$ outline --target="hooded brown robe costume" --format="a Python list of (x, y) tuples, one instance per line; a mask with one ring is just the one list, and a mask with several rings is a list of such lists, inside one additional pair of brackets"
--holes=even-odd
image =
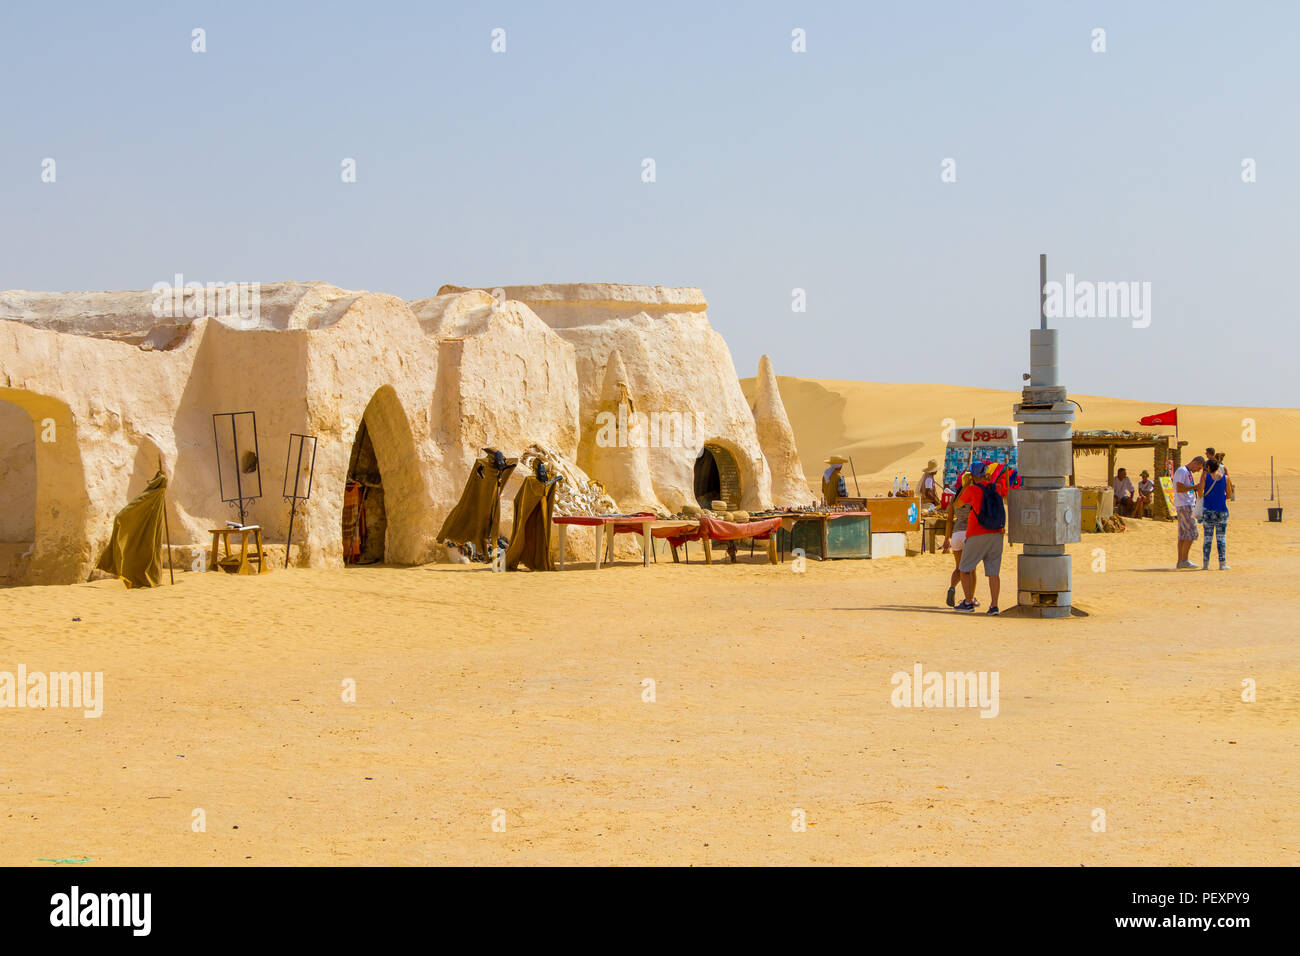
[(554, 502), (559, 475), (544, 483), (532, 474), (524, 479), (514, 501), (514, 521), (511, 538), (506, 555), (506, 571), (516, 571), (520, 563), (534, 571), (554, 571), (550, 553), (550, 539)]
[(117, 576), (125, 582), (128, 588), (155, 587), (161, 583), (161, 553), (163, 541), (165, 497), (167, 480), (160, 470), (149, 483), (144, 491), (124, 507), (115, 517), (109, 541), (96, 566), (98, 570)]
[(499, 471), (494, 464), (494, 457), (490, 454), (478, 459), (472, 469), (460, 499), (447, 518), (437, 536), (439, 542), (451, 542), (457, 545), (471, 543), (482, 554), (490, 556), (495, 549), (500, 532), (500, 504), (501, 492), (519, 462), (514, 458), (504, 459), (505, 467)]

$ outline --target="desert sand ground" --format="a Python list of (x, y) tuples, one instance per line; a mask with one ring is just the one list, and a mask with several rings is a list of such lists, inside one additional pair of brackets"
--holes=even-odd
[[(277, 571), (263, 577), (178, 573), (176, 587), (127, 592), (116, 582), (0, 591), (0, 670), (79, 670), (104, 672), (102, 716), (86, 719), (79, 710), (0, 710), (0, 864), (57, 866), (40, 859), (93, 859), (91, 864), (1295, 864), (1300, 862), (1300, 530), (1264, 520), (1268, 485), (1242, 450), (1230, 527), (1230, 572), (1173, 572), (1173, 525), (1133, 521), (1125, 534), (1088, 535), (1073, 548), (1076, 604), (1082, 613), (1062, 622), (958, 615), (942, 605), (951, 558), (924, 554), (874, 562), (589, 565), (562, 574), (493, 574), (487, 568), (449, 565)], [(978, 709), (894, 708), (890, 676), (919, 662), (926, 670), (998, 671), (1000, 712), (982, 719)], [(916, 437), (831, 420), (781, 382), (809, 471), (815, 447), (912, 443), (936, 409), (916, 408)], [(807, 382), (807, 396), (824, 403), (818, 387), (853, 402), (886, 405), (896, 387)], [(1228, 444), (1250, 410), (1222, 409), (1224, 426), (1190, 429), (1192, 447)], [(903, 465), (938, 453), (939, 416)], [(1270, 430), (1297, 412), (1259, 410)], [(1123, 427), (1129, 409), (1086, 427)], [(881, 454), (872, 481), (900, 466)], [(1242, 680), (1255, 681), (1257, 700), (1242, 702)], [(1009, 420), (1005, 392), (989, 423)], [(356, 703), (343, 701), (343, 681), (355, 680)], [(796, 809), (807, 816), (805, 833), (791, 829)], [(1105, 832), (1094, 831), (1095, 810), (1105, 811)]]

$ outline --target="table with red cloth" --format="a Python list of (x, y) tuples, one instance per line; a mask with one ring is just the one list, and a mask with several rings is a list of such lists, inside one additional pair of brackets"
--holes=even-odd
[(559, 529), (559, 568), (564, 571), (568, 526), (599, 527), (595, 567), (597, 571), (602, 565), (602, 558), (608, 551), (608, 560), (612, 564), (614, 535), (622, 533), (631, 533), (641, 536), (643, 548), (643, 565), (648, 565), (650, 557), (650, 528), (660, 520), (654, 513), (643, 512), (632, 514), (618, 514), (587, 516), (556, 516), (551, 520)]
[(703, 542), (706, 564), (712, 564), (712, 543), (746, 539), (763, 540), (767, 542), (770, 563), (777, 564), (775, 532), (781, 527), (781, 515), (740, 523), (728, 521), (702, 514), (693, 527), (654, 529), (654, 536), (667, 538), (673, 549), (675, 562), (677, 558), (676, 548), (689, 541), (698, 540)]
[(677, 548), (690, 541), (703, 541), (706, 563), (712, 564), (712, 543), (748, 539), (767, 540), (770, 561), (777, 564), (775, 532), (780, 528), (781, 520), (779, 516), (742, 523), (730, 522), (704, 515), (697, 519), (660, 519), (651, 512), (625, 515), (557, 516), (551, 520), (559, 529), (560, 570), (564, 569), (568, 526), (600, 527), (596, 564), (596, 570), (602, 566), (602, 557), (612, 563), (614, 535), (622, 533), (638, 534), (642, 539), (643, 565), (648, 565), (652, 551), (651, 539), (665, 538), (672, 547), (674, 560), (678, 560)]

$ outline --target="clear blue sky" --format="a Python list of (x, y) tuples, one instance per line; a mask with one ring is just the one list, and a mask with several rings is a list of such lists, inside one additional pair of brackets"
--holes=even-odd
[[(1180, 402), (1295, 406), (1300, 157), (1300, 3), (487, 3), (5, 3), (0, 26), (6, 81), (0, 89), (0, 287), (57, 290), (146, 288), (179, 272), (194, 281), (315, 279), (417, 299), (443, 285), (597, 281), (700, 286), (744, 376), (769, 352), (779, 374), (1017, 388), (1028, 361), (1027, 329), (1037, 324), (1037, 253), (1048, 252), (1051, 278), (1152, 282), (1152, 326), (1139, 330), (1123, 319), (1063, 319), (1065, 381), (1074, 392), (1151, 399), (1153, 412)], [(356, 158), (358, 183), (339, 181), (343, 158)], [(792, 288), (807, 289), (807, 313), (791, 313)], [(206, 29), (207, 53), (190, 52), (192, 28)], [(1256, 159), (1258, 182), (1241, 182), (1242, 158)], [(939, 181), (943, 158), (957, 160), (957, 182)], [(57, 160), (57, 183), (41, 183), (43, 158)], [(807, 30), (807, 53), (790, 51), (793, 28)], [(490, 52), (494, 27), (506, 29), (506, 54)], [(1106, 53), (1090, 51), (1092, 28), (1106, 29)], [(641, 182), (642, 158), (656, 159), (657, 182)]]

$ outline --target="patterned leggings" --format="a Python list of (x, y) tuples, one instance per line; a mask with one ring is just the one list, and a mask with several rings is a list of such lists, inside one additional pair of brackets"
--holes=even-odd
[(1215, 538), (1217, 545), (1218, 561), (1220, 565), (1226, 564), (1226, 534), (1228, 518), (1228, 512), (1205, 509), (1203, 513), (1203, 564), (1208, 565), (1211, 554), (1211, 541)]

